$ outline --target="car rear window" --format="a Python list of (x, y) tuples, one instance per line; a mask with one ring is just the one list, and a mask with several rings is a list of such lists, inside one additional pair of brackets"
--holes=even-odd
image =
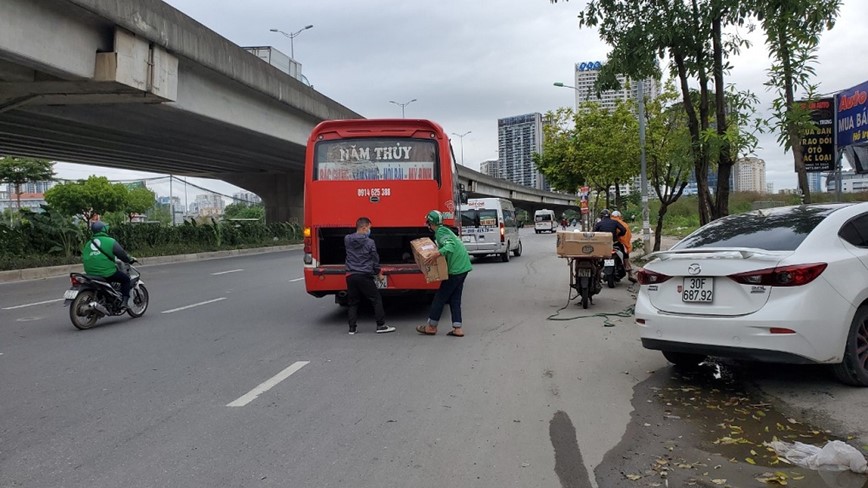
[(763, 209), (721, 218), (702, 227), (678, 243), (673, 249), (687, 249), (708, 247), (733, 248), (754, 248), (775, 251), (795, 250), (822, 220), (841, 206), (800, 206)]
[(477, 209), (473, 210), (461, 210), (461, 220), (463, 228), (464, 227), (497, 226), (497, 210), (493, 209)]

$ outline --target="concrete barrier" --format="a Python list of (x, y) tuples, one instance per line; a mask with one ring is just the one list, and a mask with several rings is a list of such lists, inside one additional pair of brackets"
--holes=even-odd
[[(302, 249), (302, 244), (289, 245), (258, 248), (239, 249), (209, 252), (141, 258), (137, 267), (204, 260), (284, 251)], [(82, 264), (56, 266), (4, 271), (0, 271), (0, 283), (7, 283), (50, 278), (67, 275), (73, 272), (82, 272)]]

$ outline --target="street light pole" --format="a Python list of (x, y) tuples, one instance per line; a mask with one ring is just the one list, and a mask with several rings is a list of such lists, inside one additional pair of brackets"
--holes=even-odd
[(576, 109), (578, 112), (579, 94), (579, 90), (576, 86), (567, 85), (561, 82), (554, 82), (553, 85), (557, 87), (571, 88), (575, 91), (576, 103)]
[(452, 134), (459, 137), (460, 138), (461, 154), (461, 165), (464, 166), (464, 162), (463, 143), (463, 137), (471, 133), (473, 131), (468, 131), (462, 134), (455, 133), (453, 132)]
[(645, 108), (644, 85), (643, 80), (638, 80), (637, 85), (638, 111), (640, 155), (640, 169), (641, 167), (640, 181), (642, 208), (643, 242), (643, 251), (646, 256), (651, 252), (650, 245), (650, 222), (649, 209), (646, 155), (645, 141), (646, 137), (645, 130)]
[(416, 101), (418, 100), (414, 98), (414, 99), (408, 101), (404, 103), (400, 103), (395, 101), (390, 100), (389, 102), (396, 105), (400, 106), (402, 111), (402, 118), (405, 118), (405, 107), (411, 103)]
[(308, 25), (291, 34), (275, 28), (270, 29), (271, 32), (276, 32), (281, 34), (290, 39), (291, 43), (291, 59), (295, 62), (294, 53), (294, 38), (301, 34), (304, 31), (310, 29), (314, 27), (313, 25)]

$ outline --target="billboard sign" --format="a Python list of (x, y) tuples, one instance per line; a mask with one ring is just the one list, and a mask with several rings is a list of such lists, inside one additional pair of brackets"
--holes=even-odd
[(801, 136), (803, 160), (807, 172), (826, 172), (833, 171), (835, 167), (835, 145), (834, 124), (835, 120), (834, 105), (835, 99), (832, 97), (808, 101), (799, 101), (795, 103), (802, 109), (809, 111), (813, 127)]
[(854, 144), (868, 144), (868, 80), (859, 85), (841, 92), (837, 96), (837, 142), (839, 149)]

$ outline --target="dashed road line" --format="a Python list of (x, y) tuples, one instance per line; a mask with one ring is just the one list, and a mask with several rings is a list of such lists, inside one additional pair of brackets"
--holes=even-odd
[(227, 407), (242, 407), (248, 404), (257, 398), (261, 394), (266, 392), (308, 364), (310, 361), (297, 361), (276, 375), (262, 383), (252, 390), (234, 401), (228, 404)]
[(290, 280), (288, 281), (291, 282), (296, 282), (304, 280), (304, 277), (300, 278), (298, 278)]
[(221, 301), (226, 300), (226, 296), (210, 300), (189, 305), (173, 309), (168, 310), (161, 312), (164, 314), (171, 313), (188, 309), (204, 305)]
[(10, 310), (29, 307), (62, 301), (65, 299), (63, 298), (54, 299), (38, 302), (20, 305), (8, 307), (3, 307), (2, 310)]
[(214, 276), (232, 273), (243, 271), (245, 270), (243, 269), (232, 269), (234, 270), (230, 270), (224, 271), (211, 273), (212, 276)]

